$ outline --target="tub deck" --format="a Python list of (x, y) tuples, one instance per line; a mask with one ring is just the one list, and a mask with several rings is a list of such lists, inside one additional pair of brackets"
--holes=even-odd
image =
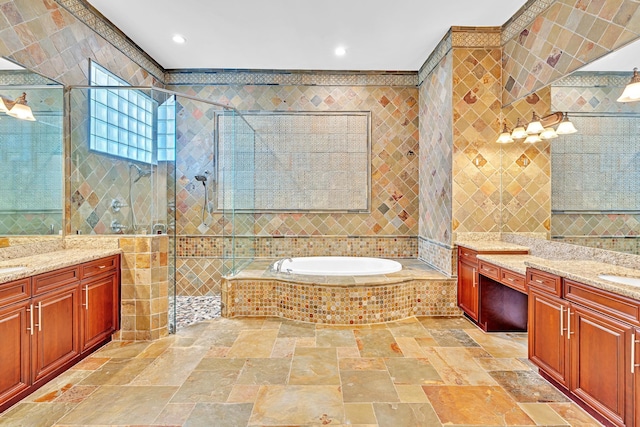
[(261, 260), (253, 262), (235, 276), (222, 278), (222, 317), (272, 316), (308, 322), (341, 325), (378, 323), (398, 320), (414, 316), (456, 316), (461, 314), (457, 306), (457, 283), (455, 278), (448, 278), (417, 259), (397, 259), (404, 267), (400, 272), (374, 276), (330, 276), (300, 275), (271, 272), (268, 267), (276, 260)]

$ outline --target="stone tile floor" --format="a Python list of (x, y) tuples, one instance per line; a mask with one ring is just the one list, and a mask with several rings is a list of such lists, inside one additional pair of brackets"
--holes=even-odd
[(599, 424), (540, 377), (527, 359), (526, 334), (485, 334), (463, 318), (414, 318), (386, 324), (353, 327), (316, 325), (270, 318), (228, 319), (220, 318), (185, 327), (176, 334), (155, 342), (112, 342), (0, 416), (1, 426), (213, 426), (217, 427), (262, 426), (313, 426), (330, 425), (407, 427), (412, 426), (595, 426)]

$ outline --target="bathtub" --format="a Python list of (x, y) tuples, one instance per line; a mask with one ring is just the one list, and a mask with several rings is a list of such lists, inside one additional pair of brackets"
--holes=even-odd
[(317, 256), (315, 257), (297, 257), (284, 259), (277, 261), (273, 264), (273, 269), (278, 272), (303, 275), (342, 276), (356, 276), (379, 275), (394, 273), (402, 270), (402, 266), (399, 262), (392, 260), (379, 258), (363, 257), (325, 256)]

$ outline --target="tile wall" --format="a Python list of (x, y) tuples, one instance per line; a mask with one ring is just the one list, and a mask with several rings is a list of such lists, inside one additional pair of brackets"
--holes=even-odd
[(557, 0), (552, 2), (543, 2), (542, 8), (547, 7), (528, 24), (519, 27), (515, 34), (511, 31), (505, 33), (503, 40), (503, 87), (502, 100), (505, 105), (544, 87), (561, 77), (581, 67), (586, 63), (602, 56), (614, 49), (640, 37), (640, 10), (638, 2), (633, 0), (606, 0), (594, 1), (572, 0)]
[(442, 272), (451, 274), (452, 200), (452, 190), (451, 186), (453, 149), (453, 112), (451, 82), (453, 71), (453, 55), (450, 51), (440, 59), (432, 71), (419, 85), (420, 124), (420, 154), (419, 187), (420, 191), (419, 206), (419, 258), (429, 263)]
[[(497, 144), (502, 151), (502, 232), (542, 232), (548, 235), (550, 229), (551, 209), (551, 177), (550, 146), (553, 142), (544, 141), (533, 144), (525, 144), (521, 141), (507, 144)], [(503, 108), (503, 116), (509, 128), (513, 128), (519, 118), (524, 122), (529, 122), (534, 112), (542, 118), (551, 112), (551, 98), (550, 89), (546, 87), (532, 94)]]
[[(416, 257), (417, 247), (408, 251), (396, 247), (396, 237), (416, 236), (418, 224), (418, 93), (415, 87), (415, 73), (308, 73), (302, 72), (245, 73), (168, 73), (169, 89), (219, 103), (232, 105), (240, 111), (371, 111), (371, 213), (262, 213), (235, 215), (236, 234), (258, 237), (239, 241), (236, 247), (238, 255), (273, 256), (274, 251), (264, 250), (268, 246), (275, 248), (279, 256), (314, 255), (328, 254), (326, 248), (350, 247), (353, 251), (340, 251), (350, 255), (365, 255), (374, 251), (345, 244), (346, 240), (370, 242), (375, 235), (376, 246), (384, 248), (384, 253), (407, 253)], [(210, 118), (219, 108), (179, 97), (180, 111), (178, 115), (178, 152), (176, 166), (176, 230), (179, 235), (209, 240), (204, 246), (214, 248), (223, 235), (231, 235), (233, 222), (220, 212), (205, 213), (205, 227), (202, 218), (204, 187), (193, 178), (207, 170), (215, 176), (213, 127)], [(222, 263), (218, 254), (214, 251), (198, 256), (178, 254), (176, 276), (178, 280), (177, 290), (179, 295), (202, 295), (218, 292)], [(209, 197), (215, 201), (216, 192), (211, 190)], [(296, 238), (306, 242), (299, 245)]]

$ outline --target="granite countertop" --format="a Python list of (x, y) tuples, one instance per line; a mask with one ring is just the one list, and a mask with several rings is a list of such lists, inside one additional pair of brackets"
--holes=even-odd
[[(122, 253), (121, 249), (85, 249), (68, 249), (60, 250), (6, 260), (0, 262), (0, 283), (4, 283), (40, 274), (70, 266), (117, 254)], [(28, 268), (17, 271), (6, 273), (1, 272), (2, 268), (12, 267), (23, 266)]]
[(528, 252), (530, 248), (523, 246), (498, 240), (469, 240), (467, 241), (461, 240), (453, 242), (457, 245), (468, 248), (475, 251), (482, 252), (516, 251), (524, 251)]
[(491, 254), (479, 254), (477, 258), (491, 263), (499, 267), (504, 268), (525, 276), (527, 267), (526, 262), (547, 261), (543, 259), (532, 255), (516, 254), (507, 255)]
[(525, 265), (532, 268), (553, 274), (598, 288), (635, 299), (640, 300), (640, 287), (631, 285), (620, 284), (601, 279), (598, 276), (602, 274), (606, 274), (629, 277), (640, 279), (640, 270), (615, 265), (591, 260), (561, 260), (561, 261), (538, 258), (538, 259), (525, 261)]

